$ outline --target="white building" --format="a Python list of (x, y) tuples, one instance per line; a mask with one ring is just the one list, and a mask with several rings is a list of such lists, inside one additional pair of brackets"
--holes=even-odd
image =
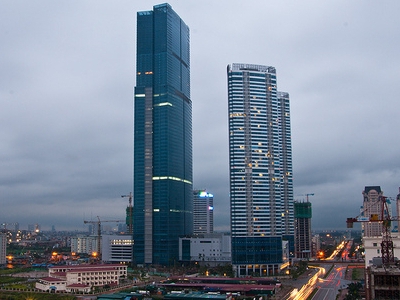
[[(366, 186), (363, 192), (363, 203), (361, 216), (365, 218), (372, 219), (381, 219), (381, 215), (383, 207), (383, 203), (381, 200), (383, 193), (380, 186)], [(380, 236), (383, 231), (382, 222), (362, 222), (361, 224), (363, 237), (371, 237)], [(387, 200), (389, 205), (388, 206), (389, 212), (385, 211), (385, 213), (391, 213), (390, 207), (390, 200)]]
[(85, 253), (91, 255), (94, 253), (98, 253), (99, 252), (98, 245), (98, 237), (96, 236), (91, 236), (79, 235), (75, 237), (71, 237), (71, 252), (80, 253)]
[[(373, 265), (373, 258), (378, 257), (382, 257), (381, 248), (382, 236), (377, 236), (373, 237), (363, 237), (363, 243), (365, 251), (365, 267), (367, 267)], [(392, 238), (394, 249), (394, 250), (393, 254), (395, 258), (400, 258), (400, 238), (397, 233), (395, 234), (392, 233)]]
[(104, 264), (100, 265), (57, 266), (49, 268), (49, 276), (38, 280), (36, 284), (36, 288), (43, 291), (56, 292), (56, 291), (77, 292), (90, 292), (92, 286), (118, 285), (121, 279), (127, 277), (127, 266), (120, 264)]
[(198, 262), (201, 264), (218, 265), (227, 264), (231, 262), (231, 238), (229, 234), (221, 233), (215, 233), (213, 234), (203, 234), (189, 237), (179, 238), (179, 260), (187, 262), (192, 261)]
[(321, 241), (320, 236), (319, 234), (315, 234), (312, 238), (313, 247), (314, 247), (313, 249), (315, 253), (318, 253), (321, 247)]
[(204, 190), (193, 190), (193, 234), (213, 233), (213, 212), (214, 208), (213, 203), (213, 194), (209, 193)]
[(7, 261), (6, 260), (6, 251), (7, 239), (6, 234), (0, 233), (0, 265), (5, 265)]
[(124, 263), (129, 263), (132, 261), (133, 249), (133, 240), (131, 235), (102, 235), (102, 258), (103, 262)]

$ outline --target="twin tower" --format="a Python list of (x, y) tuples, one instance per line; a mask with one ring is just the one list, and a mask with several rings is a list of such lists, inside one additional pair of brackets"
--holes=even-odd
[[(178, 237), (193, 234), (192, 103), (190, 96), (190, 36), (188, 27), (168, 3), (154, 6), (152, 11), (137, 12), (137, 37), (136, 82), (134, 103), (134, 263), (144, 265), (172, 265), (178, 262)], [(246, 64), (231, 64), (227, 68), (228, 84), (230, 182), (232, 261), (238, 276), (254, 272), (271, 274), (278, 271), (283, 262), (283, 245), (286, 240), (293, 252), (294, 231), (292, 165), (289, 95), (278, 91), (275, 67)]]

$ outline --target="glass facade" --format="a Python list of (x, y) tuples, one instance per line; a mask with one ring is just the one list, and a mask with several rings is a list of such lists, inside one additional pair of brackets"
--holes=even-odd
[[(228, 85), (230, 180), (231, 227), (232, 235), (232, 263), (240, 268), (240, 264), (264, 264), (266, 268), (261, 268), (261, 275), (267, 270), (276, 270), (278, 265), (282, 263), (282, 238), (294, 234), (293, 195), (291, 142), (289, 94), (277, 91), (276, 68), (268, 66), (244, 64), (232, 64), (227, 67)], [(238, 275), (245, 269), (237, 269)]]
[(134, 263), (139, 264), (150, 264), (171, 265), (178, 261), (178, 240), (180, 235), (191, 234), (193, 230), (192, 149), (192, 105), (190, 97), (190, 69), (189, 28), (167, 3), (153, 6), (153, 11), (137, 12), (137, 67), (134, 106), (134, 243)]

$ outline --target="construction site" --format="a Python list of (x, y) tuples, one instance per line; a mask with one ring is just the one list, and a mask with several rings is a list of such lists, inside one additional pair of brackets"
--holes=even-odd
[[(394, 254), (394, 244), (391, 233), (392, 229), (392, 222), (400, 220), (398, 216), (395, 217), (391, 216), (388, 204), (388, 198), (380, 195), (375, 205), (378, 207), (379, 213), (368, 214), (368, 210), (364, 210), (358, 217), (347, 219), (347, 228), (353, 228), (353, 224), (356, 222), (363, 222), (371, 224), (381, 224), (381, 229), (382, 237), (380, 245), (380, 251), (381, 256), (375, 257), (370, 261), (366, 260), (365, 277), (365, 294), (367, 300), (384, 299), (400, 299), (400, 263)], [(396, 200), (400, 200), (398, 195)]]

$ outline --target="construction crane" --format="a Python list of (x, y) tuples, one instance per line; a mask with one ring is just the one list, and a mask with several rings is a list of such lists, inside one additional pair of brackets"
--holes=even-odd
[(126, 213), (127, 218), (126, 223), (128, 226), (128, 232), (131, 236), (133, 233), (133, 208), (132, 201), (133, 195), (132, 197), (132, 192), (130, 192), (129, 195), (121, 195), (122, 198), (128, 197), (128, 200), (129, 204), (127, 208)]
[(314, 196), (314, 193), (309, 193), (305, 194), (297, 195), (299, 196), (306, 196), (306, 201), (309, 202), (309, 196)]
[(307, 203), (308, 201), (309, 203), (309, 196), (314, 196), (314, 193), (310, 193), (306, 194)]
[(380, 214), (372, 214), (369, 216), (362, 216), (360, 215), (355, 218), (347, 218), (347, 228), (353, 228), (353, 224), (356, 222), (377, 222), (382, 223), (382, 238), (381, 247), (382, 261), (383, 265), (389, 265), (394, 264), (394, 248), (392, 239), (391, 234), (391, 221), (400, 221), (399, 217), (391, 217), (387, 201), (388, 197), (380, 196), (378, 203), (381, 203)]
[(89, 224), (88, 223), (97, 225), (97, 257), (100, 262), (102, 258), (101, 255), (101, 223), (108, 222), (114, 222), (118, 223), (123, 221), (119, 220), (111, 220), (101, 221), (99, 216), (97, 216), (98, 221), (88, 221), (84, 220), (84, 223), (87, 224)]

